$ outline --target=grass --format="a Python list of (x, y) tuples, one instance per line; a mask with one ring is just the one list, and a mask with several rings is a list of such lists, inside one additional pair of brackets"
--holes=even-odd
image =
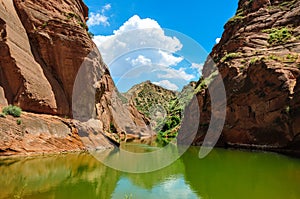
[(280, 57), (282, 56), (279, 56), (272, 54), (270, 55), (269, 55), (268, 59), (280, 62), (287, 63), (295, 63), (297, 60), (299, 56), (298, 54), (288, 54), (284, 56)]
[(295, 1), (287, 1), (283, 2), (280, 4), (279, 5), (280, 8), (287, 7), (287, 8), (291, 8), (291, 7), (295, 5), (293, 4), (295, 4), (297, 0), (293, 0)]
[(253, 57), (250, 61), (250, 64), (254, 64), (255, 63), (259, 60), (256, 56), (254, 59)]
[(88, 26), (86, 25), (87, 24), (81, 21), (79, 21), (78, 24), (83, 28), (87, 30), (88, 30)]
[(258, 61), (264, 60), (267, 58), (263, 57), (259, 56), (261, 57), (254, 57), (251, 59), (250, 60), (250, 64), (253, 64), (257, 62)]
[(246, 17), (242, 15), (244, 15), (243, 11), (238, 11), (240, 12), (236, 12), (238, 13), (230, 19), (229, 20), (228, 22), (231, 23), (238, 23), (242, 21), (242, 20)]
[(22, 112), (21, 108), (20, 108), (16, 106), (11, 105), (7, 106), (2, 109), (2, 113), (5, 115), (10, 115), (14, 117), (20, 117)]
[[(67, 12), (69, 13), (65, 13), (65, 15), (68, 20), (75, 18), (78, 24), (83, 28), (87, 30), (88, 30), (88, 27), (85, 22), (83, 22), (81, 18), (76, 14), (72, 12)], [(93, 34), (90, 35), (89, 33), (91, 32), (88, 32), (89, 36), (92, 36)]]
[(292, 32), (289, 28), (285, 27), (281, 27), (283, 28), (274, 28), (261, 31), (269, 34), (268, 43), (271, 45), (275, 45), (284, 44), (288, 42), (292, 37)]
[(48, 23), (46, 22), (45, 21), (42, 25), (42, 27), (43, 29), (47, 27)]
[(231, 60), (240, 56), (242, 54), (238, 53), (228, 53), (230, 54), (225, 54), (223, 57), (223, 59), (222, 57), (220, 61), (223, 62)]
[(282, 62), (288, 63), (292, 63), (296, 62), (299, 56), (298, 54), (288, 54), (287, 56), (286, 54), (285, 60)]
[(76, 14), (72, 12), (67, 12), (69, 13), (65, 13), (66, 18), (69, 19), (75, 18), (77, 20), (81, 20), (79, 16)]
[(288, 10), (293, 8), (294, 7), (297, 0), (293, 0), (295, 1), (285, 1), (279, 4), (280, 5), (276, 5), (268, 6), (268, 8), (269, 10), (279, 8), (282, 10)]
[(276, 61), (282, 61), (282, 58), (276, 55), (272, 54), (273, 55), (269, 55), (268, 59), (270, 59)]
[(204, 79), (202, 79), (201, 83), (198, 85), (194, 92), (194, 94), (200, 93), (199, 92), (203, 89), (209, 88), (208, 87), (215, 78), (219, 73), (219, 71), (217, 70), (215, 71), (214, 72), (210, 74), (210, 76)]
[(242, 61), (241, 59), (241, 64), (243, 64), (247, 63), (247, 60), (243, 59)]

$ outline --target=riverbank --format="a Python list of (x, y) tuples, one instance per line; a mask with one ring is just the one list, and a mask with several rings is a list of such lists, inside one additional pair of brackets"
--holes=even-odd
[(43, 114), (38, 114), (23, 112), (20, 118), (15, 118), (12, 116), (0, 117), (0, 156), (5, 156), (18, 155), (27, 156), (58, 153), (86, 151), (92, 149), (104, 149), (113, 148), (114, 144), (103, 135), (97, 126), (97, 121), (92, 121), (89, 123), (81, 123), (74, 120)]

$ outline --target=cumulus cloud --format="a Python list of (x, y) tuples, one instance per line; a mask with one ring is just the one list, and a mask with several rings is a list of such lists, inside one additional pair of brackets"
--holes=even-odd
[(176, 57), (170, 53), (163, 51), (160, 50), (158, 51), (161, 57), (160, 62), (159, 60), (159, 65), (170, 66), (174, 66), (178, 64), (182, 61), (183, 61), (184, 58), (182, 57)]
[(102, 7), (101, 11), (96, 13), (92, 12), (91, 12), (89, 16), (89, 20), (87, 21), (87, 25), (91, 27), (91, 26), (95, 26), (99, 25), (108, 26), (110, 25), (108, 21), (109, 19), (105, 14), (105, 12), (111, 9), (111, 4), (106, 4), (106, 5)]
[(203, 65), (202, 63), (200, 64), (196, 63), (192, 63), (191, 67), (192, 69), (196, 69), (200, 74), (203, 68), (204, 63)]
[(167, 68), (164, 70), (162, 70), (166, 73), (164, 74), (158, 74), (158, 78), (176, 79), (182, 79), (186, 81), (190, 81), (196, 77), (192, 74), (190, 74), (186, 73), (185, 68), (181, 68), (178, 70), (171, 68)]
[[(187, 73), (185, 68), (182, 68), (176, 69), (171, 66), (176, 66), (185, 58), (181, 57), (177, 57), (167, 52), (159, 50), (158, 51), (152, 50), (147, 52), (148, 55), (150, 51), (151, 56), (147, 57), (143, 55), (134, 56), (132, 55), (126, 58), (126, 62), (130, 64), (129, 66), (123, 63), (124, 69), (125, 67), (127, 72), (130, 67), (136, 67), (147, 66), (150, 70), (151, 68), (151, 72), (157, 74), (158, 79), (159, 78), (168, 79), (175, 79), (189, 81), (196, 77), (195, 76)], [(117, 70), (116, 66), (120, 66), (122, 64), (112, 65), (111, 69), (113, 69), (113, 75), (116, 69), (119, 73), (121, 70), (119, 67)], [(122, 62), (122, 60), (119, 61)]]
[(110, 25), (108, 21), (108, 17), (105, 16), (100, 13), (91, 13), (89, 17), (89, 20), (87, 21), (87, 25), (91, 27), (92, 26), (102, 25), (106, 26)]
[(100, 50), (102, 54), (104, 60), (108, 65), (116, 58), (132, 51), (145, 48), (162, 49), (166, 51), (172, 52), (176, 52), (182, 49), (182, 45), (180, 41), (175, 37), (166, 36), (164, 30), (160, 26), (157, 21), (149, 18), (142, 19), (137, 15), (135, 15), (127, 21), (117, 30), (113, 31), (113, 35), (104, 36), (102, 35), (98, 35), (94, 37), (94, 41)]
[[(134, 15), (110, 35), (98, 35), (94, 36), (94, 41), (99, 49), (105, 62), (107, 63), (110, 69), (112, 77), (117, 79), (118, 82), (120, 78), (128, 77), (142, 80), (146, 75), (148, 80), (149, 79), (154, 81), (157, 85), (162, 86), (171, 90), (177, 90), (188, 82), (196, 78), (195, 74), (190, 74), (188, 72), (195, 73), (195, 70), (191, 70), (186, 63), (184, 57), (177, 55), (180, 50), (182, 50), (183, 46), (180, 40), (176, 37), (167, 35), (156, 20), (148, 18), (141, 19), (138, 15)], [(195, 64), (191, 67), (201, 67)]]
[(107, 11), (111, 9), (111, 4), (106, 4), (106, 5), (102, 7), (102, 12), (103, 14), (106, 10)]
[(152, 65), (152, 63), (151, 59), (144, 57), (146, 56), (140, 55), (135, 59), (130, 59), (130, 57), (127, 58), (126, 61), (130, 61), (133, 66), (143, 66)]
[(216, 41), (216, 45), (217, 44), (220, 42), (221, 38), (216, 38), (215, 43)]
[(153, 82), (153, 84), (155, 84), (159, 86), (163, 87), (167, 89), (175, 91), (179, 89), (177, 85), (172, 83), (168, 80), (164, 80), (157, 82)]

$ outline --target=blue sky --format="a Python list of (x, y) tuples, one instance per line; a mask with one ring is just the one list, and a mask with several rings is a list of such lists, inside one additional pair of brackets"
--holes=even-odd
[(91, 31), (96, 35), (94, 39), (111, 71), (112, 76), (116, 83), (120, 91), (126, 91), (133, 85), (149, 79), (153, 82), (164, 87), (174, 90), (179, 90), (190, 81), (197, 81), (201, 75), (201, 68), (206, 57), (216, 43), (216, 39), (222, 36), (224, 24), (233, 16), (237, 8), (238, 0), (232, 0), (228, 1), (220, 0), (211, 1), (195, 0), (182, 1), (156, 0), (84, 0), (90, 10), (88, 25)]

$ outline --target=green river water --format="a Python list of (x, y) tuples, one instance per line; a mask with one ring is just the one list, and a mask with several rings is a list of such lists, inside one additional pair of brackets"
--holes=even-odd
[(300, 199), (300, 160), (273, 153), (255, 152), (248, 152), (235, 150), (215, 149), (204, 159), (198, 159), (199, 148), (193, 146), (179, 159), (171, 165), (159, 171), (145, 174), (133, 174), (120, 172), (107, 167), (98, 161), (92, 156), (86, 153), (24, 158), (13, 158), (0, 160), (0, 198), (20, 198), (41, 199), (45, 198), (72, 199), (104, 199), (115, 198), (119, 199), (128, 198), (145, 199), (152, 198), (174, 199), (195, 198), (218, 199)]

